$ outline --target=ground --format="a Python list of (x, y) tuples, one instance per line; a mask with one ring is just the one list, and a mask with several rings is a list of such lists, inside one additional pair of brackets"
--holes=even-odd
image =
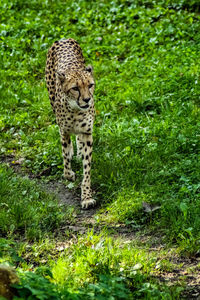
[[(162, 254), (159, 261), (159, 254), (157, 256), (158, 264), (162, 263), (162, 261), (167, 260), (174, 266), (167, 271), (159, 271), (159, 265), (157, 272), (152, 275), (159, 281), (169, 286), (178, 285), (182, 285), (184, 282), (185, 287), (183, 292), (181, 294), (184, 299), (200, 299), (200, 278), (199, 271), (200, 257), (190, 257), (192, 258), (181, 257), (177, 255), (173, 248), (169, 250), (166, 244), (162, 242), (162, 236), (158, 235), (156, 236), (155, 232), (142, 232), (134, 231), (132, 227), (121, 223), (110, 226), (102, 223), (96, 222), (96, 216), (98, 215), (100, 208), (99, 206), (88, 210), (81, 210), (80, 198), (77, 192), (67, 189), (65, 184), (60, 181), (50, 181), (46, 183), (36, 176), (31, 173), (27, 173), (22, 170), (20, 162), (13, 161), (13, 156), (2, 158), (2, 162), (5, 163), (21, 176), (27, 176), (31, 179), (36, 179), (38, 183), (45, 190), (56, 195), (57, 198), (62, 205), (75, 207), (76, 211), (74, 221), (72, 224), (70, 222), (59, 228), (59, 234), (57, 235), (55, 247), (52, 252), (52, 255), (58, 254), (61, 255), (64, 250), (77, 241), (77, 237), (81, 235), (87, 234), (88, 230), (91, 230), (95, 233), (99, 233), (106, 228), (106, 230), (112, 238), (121, 240), (121, 245), (133, 242), (140, 245), (141, 249), (146, 249), (147, 247), (149, 252), (158, 252), (166, 248), (168, 251), (164, 258)], [(67, 231), (69, 234), (69, 239), (63, 240), (62, 231), (64, 235)], [(42, 262), (46, 263), (45, 258)]]

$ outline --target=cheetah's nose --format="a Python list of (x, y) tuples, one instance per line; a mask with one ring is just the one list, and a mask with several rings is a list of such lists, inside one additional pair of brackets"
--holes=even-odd
[(82, 100), (85, 102), (88, 103), (90, 100), (90, 98), (86, 98)]

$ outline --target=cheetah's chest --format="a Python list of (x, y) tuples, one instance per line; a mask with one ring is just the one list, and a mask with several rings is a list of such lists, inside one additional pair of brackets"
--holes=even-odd
[(90, 134), (92, 133), (93, 123), (93, 118), (92, 114), (89, 113), (85, 114), (86, 113), (81, 114), (79, 113), (80, 114), (66, 112), (66, 113), (59, 116), (57, 116), (57, 122), (61, 130), (68, 134)]

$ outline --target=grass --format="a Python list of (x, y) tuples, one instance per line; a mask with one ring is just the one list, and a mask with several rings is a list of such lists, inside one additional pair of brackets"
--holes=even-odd
[[(178, 295), (176, 288), (170, 291), (167, 287), (162, 287), (157, 284), (155, 280), (149, 278), (150, 273), (156, 265), (155, 253), (151, 253), (147, 251), (139, 249), (132, 243), (124, 244), (120, 240), (114, 241), (105, 235), (94, 235), (91, 231), (86, 238), (79, 238), (78, 243), (70, 249), (65, 251), (64, 255), (56, 263), (53, 263), (52, 269), (53, 277), (59, 286), (67, 286), (69, 290), (83, 286), (90, 290), (92, 289), (94, 297), (98, 295), (98, 291), (101, 287), (103, 292), (101, 292), (105, 299), (114, 297), (114, 299), (128, 299), (134, 297), (151, 299), (151, 296), (159, 299), (163, 294), (167, 297)], [(95, 291), (94, 282), (96, 286), (96, 294)], [(125, 288), (127, 289), (123, 289), (123, 283)]]
[[(94, 148), (92, 172), (92, 185), (102, 209), (96, 218), (105, 225), (122, 223), (141, 233), (150, 230), (162, 236), (169, 247), (175, 247), (181, 256), (195, 257), (199, 252), (200, 242), (199, 153), (200, 118), (199, 57), (200, 44), (199, 5), (198, 1), (174, 0), (98, 1), (55, 2), (37, 0), (29, 1), (14, 0), (10, 2), (3, 0), (0, 9), (1, 24), (0, 53), (0, 89), (1, 103), (0, 107), (1, 157), (12, 156), (15, 161), (21, 160), (23, 169), (34, 174), (45, 174), (46, 168), (49, 173), (43, 180), (60, 180), (63, 172), (61, 148), (58, 129), (49, 102), (44, 80), (44, 69), (47, 50), (55, 40), (65, 37), (76, 38), (80, 43), (87, 61), (93, 65), (95, 71), (96, 85), (95, 99), (96, 105), (96, 119), (94, 131)], [(136, 279), (130, 276), (132, 268), (140, 262), (139, 258), (129, 262), (130, 252), (140, 252), (133, 244), (128, 251), (104, 237), (105, 240), (98, 251), (94, 249), (87, 236), (79, 239), (71, 249), (62, 256), (52, 253), (56, 261), (48, 266), (53, 272), (53, 279), (46, 276), (52, 290), (52, 295), (62, 298), (65, 293), (71, 293), (68, 297), (94, 297), (102, 294), (107, 300), (110, 294), (116, 299), (126, 297), (126, 286), (131, 297), (157, 299), (178, 298), (178, 291), (166, 290), (150, 277), (154, 266), (147, 263), (148, 267), (140, 269)], [(1, 198), (0, 231), (4, 238), (3, 245), (16, 247), (16, 240), (20, 241), (16, 251), (16, 257), (26, 257), (26, 243), (34, 242), (36, 249), (32, 246), (31, 253), (45, 253), (45, 249), (55, 244), (51, 238), (67, 220), (73, 222), (73, 211), (59, 205), (54, 197), (38, 187), (36, 183), (16, 175), (3, 165), (0, 170), (1, 182), (0, 194)], [(73, 276), (73, 283), (64, 287), (64, 281), (58, 279), (60, 265), (65, 266)], [(14, 251), (7, 258), (4, 251), (1, 259), (23, 266), (23, 272), (29, 268), (27, 264), (13, 260)], [(75, 159), (73, 164), (77, 174), (77, 186), (81, 179), (80, 165)], [(39, 251), (39, 244), (43, 244), (48, 235), (52, 241)], [(127, 266), (121, 274), (119, 260), (124, 261)], [(79, 272), (82, 268), (85, 273), (80, 283)], [(37, 279), (28, 276), (23, 280), (31, 282)], [(102, 238), (92, 234), (99, 243)], [(66, 275), (64, 269), (60, 274), (64, 279)], [(145, 211), (144, 204), (153, 209)], [(105, 251), (112, 247), (112, 255)], [(99, 261), (103, 261), (102, 268), (98, 267)], [(129, 282), (136, 282), (135, 288)], [(38, 265), (37, 259), (30, 258)], [(112, 264), (118, 266), (112, 270)], [(76, 289), (79, 284), (82, 290)], [(112, 256), (117, 259), (114, 263)], [(87, 261), (88, 256), (92, 262)]]
[[(31, 296), (35, 299), (48, 299), (48, 297), (55, 297), (55, 299), (103, 299), (131, 299), (134, 297), (137, 299), (179, 299), (179, 295), (184, 286), (176, 285), (170, 288), (159, 283), (153, 276), (156, 272), (160, 272), (174, 269), (168, 260), (162, 258), (166, 255), (165, 251), (158, 256), (156, 252), (140, 248), (132, 241), (125, 243), (120, 239), (114, 240), (103, 233), (96, 235), (91, 231), (85, 237), (79, 237), (69, 248), (65, 240), (66, 245), (60, 255), (55, 253), (58, 246), (55, 240), (48, 240), (24, 246), (22, 241), (20, 245), (13, 242), (9, 242), (5, 239), (0, 240), (1, 257), (0, 261), (4, 263), (8, 262), (18, 266), (18, 275), (20, 279), (20, 285), (15, 285), (16, 291), (16, 299), (26, 299)], [(32, 261), (37, 264), (34, 267)], [(45, 259), (48, 252), (48, 259)]]
[(43, 238), (45, 234), (49, 234), (59, 228), (68, 221), (73, 222), (73, 208), (62, 207), (54, 197), (41, 190), (43, 188), (38, 188), (36, 182), (32, 182), (27, 178), (21, 178), (15, 175), (11, 170), (4, 167), (0, 167), (0, 196), (1, 200), (0, 223), (0, 230), (3, 235), (13, 236), (13, 234), (18, 235), (24, 235), (28, 240)]

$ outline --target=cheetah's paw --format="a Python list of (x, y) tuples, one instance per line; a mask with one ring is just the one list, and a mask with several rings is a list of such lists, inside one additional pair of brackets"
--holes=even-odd
[(96, 200), (95, 200), (91, 198), (90, 199), (86, 199), (81, 202), (82, 209), (87, 209), (95, 206), (96, 204)]
[(64, 176), (67, 180), (72, 181), (74, 182), (75, 180), (75, 173), (71, 170), (69, 171), (64, 172)]

